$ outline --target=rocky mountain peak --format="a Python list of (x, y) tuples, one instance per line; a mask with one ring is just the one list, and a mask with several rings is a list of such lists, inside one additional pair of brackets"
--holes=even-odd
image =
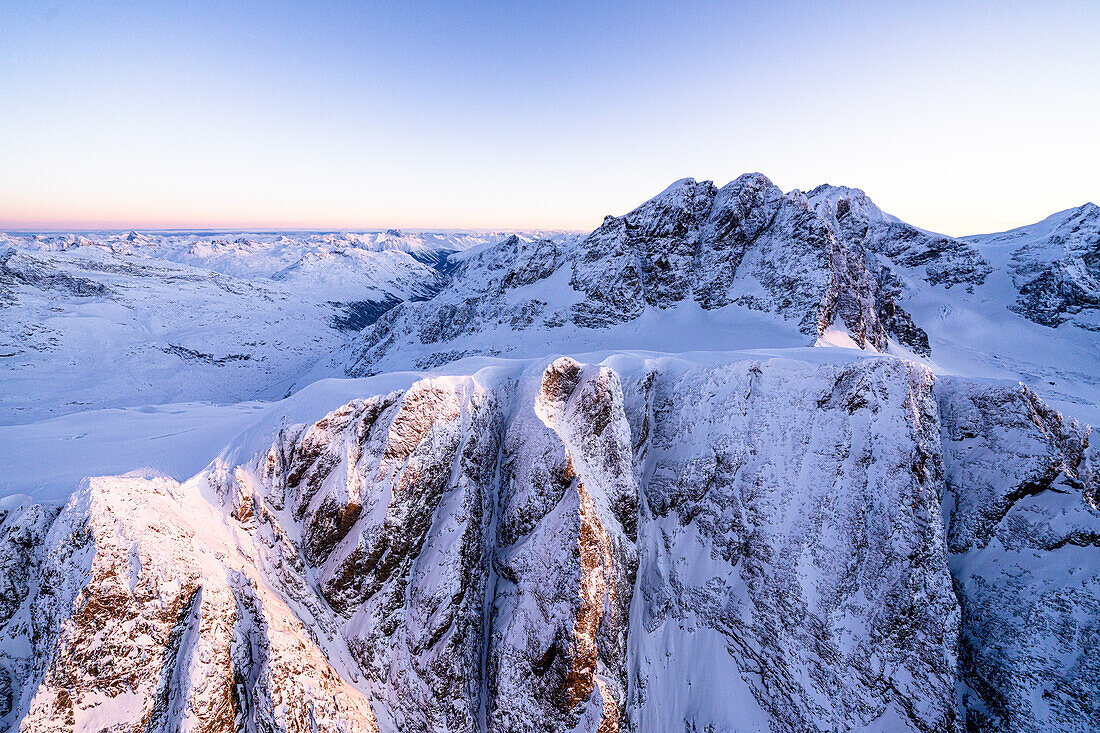
[[(399, 345), (410, 341), (436, 345), (431, 360), (454, 358), (470, 353), (468, 347), (439, 348), (477, 333), (490, 342), (483, 348), (491, 353), (510, 353), (517, 348), (514, 338), (498, 327), (508, 324), (508, 331), (547, 331), (568, 323), (582, 329), (609, 329), (636, 320), (649, 311), (677, 310), (692, 302), (705, 311), (762, 313), (780, 320), (810, 345), (831, 329), (842, 329), (858, 346), (886, 350), (890, 339), (920, 353), (928, 353), (928, 339), (898, 303), (899, 292), (866, 245), (866, 227), (859, 238), (838, 224), (835, 215), (817, 211), (821, 203), (796, 191), (786, 195), (764, 175), (750, 172), (718, 189), (712, 182), (683, 178), (626, 214), (609, 217), (591, 234), (571, 241), (535, 243), (512, 238), (461, 259), (450, 284), (428, 302), (406, 304), (394, 310), (371, 331), (365, 332), (348, 365), (348, 374), (376, 371)], [(863, 208), (888, 221), (866, 197), (849, 192)]]
[(808, 199), (815, 207), (825, 205), (825, 215), (834, 217), (838, 222), (843, 222), (850, 217), (856, 217), (861, 221), (867, 223), (873, 222), (878, 223), (894, 222), (898, 220), (882, 211), (862, 189), (826, 184), (821, 184), (806, 194)]

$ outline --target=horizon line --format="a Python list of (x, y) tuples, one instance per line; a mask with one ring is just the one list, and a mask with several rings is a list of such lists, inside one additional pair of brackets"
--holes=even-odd
[(153, 227), (127, 226), (92, 228), (66, 227), (41, 227), (5, 228), (0, 224), (0, 234), (16, 235), (29, 234), (108, 234), (132, 232), (140, 234), (187, 233), (217, 233), (260, 234), (288, 233), (331, 234), (343, 233), (352, 234), (381, 233), (393, 231), (401, 233), (431, 233), (454, 232), (488, 233), (505, 232), (528, 232), (585, 233), (593, 230), (541, 226), (525, 227), (418, 227), (402, 226), (380, 227), (291, 227), (269, 226), (243, 227)]
[[(122, 225), (81, 227), (77, 226), (57, 226), (37, 225), (8, 227), (6, 222), (0, 221), (0, 234), (9, 235), (78, 234), (110, 234), (131, 232), (157, 234), (179, 233), (230, 234), (270, 234), (287, 233), (310, 234), (360, 234), (396, 231), (403, 233), (431, 233), (454, 232), (489, 233), (550, 232), (572, 234), (581, 234), (596, 231), (603, 221), (591, 229), (547, 226), (531, 226), (527, 227), (461, 226), (426, 227), (412, 226), (322, 227), (266, 225), (242, 226), (225, 225), (215, 226), (160, 226)], [(965, 234), (947, 234), (915, 224), (887, 211), (882, 212), (909, 225), (927, 232), (957, 239), (1009, 232), (1040, 223), (1054, 216), (1088, 206), (1099, 206), (1094, 202), (1086, 200), (1082, 203), (1052, 212), (1043, 217), (998, 230), (973, 232)]]

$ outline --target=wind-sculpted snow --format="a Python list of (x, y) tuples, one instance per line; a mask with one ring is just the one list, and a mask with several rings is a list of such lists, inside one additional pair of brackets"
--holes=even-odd
[(149, 475), (87, 479), (60, 513), (38, 505), (5, 504), (0, 529), (0, 720), (17, 729), (430, 731), (893, 730), (1087, 730), (1099, 725), (1094, 640), (1100, 600), (1094, 561), (1099, 481), (1085, 429), (1065, 421), (1028, 390), (941, 379), (906, 360), (805, 351), (803, 359), (718, 355), (696, 359), (621, 354), (591, 365), (564, 358), (489, 367), (470, 376), (427, 377), (402, 390), (352, 401), (311, 425), (284, 425), (268, 448), (239, 466), (220, 459), (188, 482)]

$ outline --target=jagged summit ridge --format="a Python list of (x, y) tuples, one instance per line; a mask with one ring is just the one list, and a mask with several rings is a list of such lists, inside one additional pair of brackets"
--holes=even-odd
[(412, 364), (422, 367), (475, 352), (463, 337), (477, 332), (487, 353), (508, 353), (516, 348), (509, 331), (551, 331), (568, 326), (584, 329), (607, 329), (631, 322), (650, 309), (670, 310), (692, 302), (706, 311), (749, 312), (782, 325), (796, 342), (812, 343), (832, 328), (841, 328), (859, 347), (886, 350), (890, 339), (919, 353), (928, 353), (927, 338), (897, 302), (886, 278), (869, 268), (871, 252), (838, 223), (835, 210), (796, 191), (786, 195), (763, 174), (746, 174), (718, 189), (712, 182), (684, 178), (627, 214), (609, 218), (589, 236), (558, 242), (522, 242), (510, 240), (462, 259), (449, 285), (430, 301), (398, 307), (359, 339), (347, 366), (348, 374), (369, 373), (397, 366), (393, 354), (416, 352), (416, 343), (434, 345), (433, 354)]

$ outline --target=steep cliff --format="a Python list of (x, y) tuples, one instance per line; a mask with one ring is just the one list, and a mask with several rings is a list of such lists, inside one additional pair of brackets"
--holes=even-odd
[(928, 370), (905, 360), (806, 350), (771, 359), (726, 353), (693, 359), (623, 354), (589, 365), (568, 359), (495, 365), (467, 376), (427, 378), (404, 390), (354, 401), (310, 425), (285, 426), (264, 451), (239, 466), (219, 461), (187, 483), (149, 475), (87, 480), (59, 514), (38, 506), (6, 506), (0, 530), (2, 720), (18, 729), (215, 730), (765, 730), (1086, 730), (1100, 723), (1094, 665), (1100, 584), (1093, 556), (1100, 530), (1096, 460), (1085, 429), (1065, 421), (1026, 389), (936, 379)]

